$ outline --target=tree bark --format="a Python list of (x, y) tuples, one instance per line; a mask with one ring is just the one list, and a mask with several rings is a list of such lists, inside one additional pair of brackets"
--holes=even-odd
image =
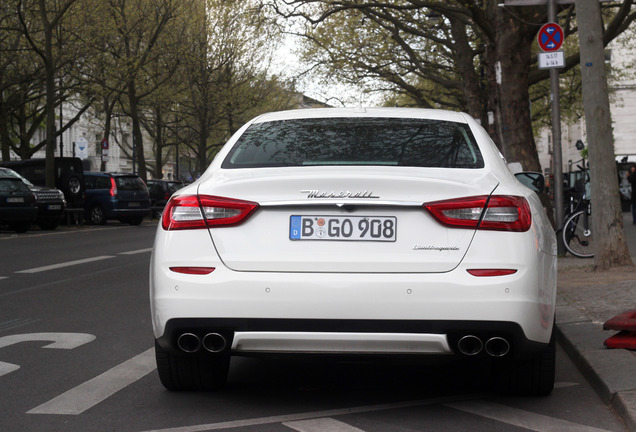
[(579, 35), (583, 97), (590, 167), (592, 210), (592, 231), (595, 244), (595, 270), (604, 270), (618, 266), (633, 265), (626, 243), (617, 182), (617, 175), (607, 82), (604, 59), (603, 36), (600, 8), (598, 1), (576, 0), (575, 4), (579, 29)]
[(495, 115), (502, 152), (509, 162), (521, 162), (524, 170), (541, 172), (536, 146), (533, 136), (528, 90), (532, 43), (534, 39), (524, 22), (519, 21), (509, 14), (501, 12), (497, 14), (496, 38), (495, 42), (496, 50), (495, 76), (497, 81)]

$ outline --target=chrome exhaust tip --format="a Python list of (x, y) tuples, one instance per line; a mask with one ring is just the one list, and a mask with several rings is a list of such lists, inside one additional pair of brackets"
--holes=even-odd
[(457, 344), (458, 350), (464, 355), (469, 356), (473, 356), (478, 354), (482, 351), (483, 347), (483, 343), (477, 336), (471, 335), (466, 335), (459, 340)]
[(184, 333), (178, 337), (177, 343), (178, 347), (183, 351), (187, 353), (193, 353), (198, 351), (201, 347), (201, 342), (200, 338), (196, 335), (192, 333)]
[(226, 338), (222, 335), (218, 333), (209, 333), (204, 336), (202, 342), (203, 348), (210, 352), (215, 353), (223, 351), (226, 348), (227, 344)]
[(486, 342), (485, 346), (485, 350), (490, 356), (495, 357), (502, 357), (508, 354), (510, 350), (510, 346), (509, 342), (505, 339), (501, 337), (492, 337)]

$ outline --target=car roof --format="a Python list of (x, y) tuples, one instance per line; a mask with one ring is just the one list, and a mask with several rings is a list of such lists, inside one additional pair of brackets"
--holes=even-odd
[(382, 117), (411, 119), (415, 118), (448, 121), (463, 123), (467, 123), (468, 119), (466, 113), (445, 110), (417, 108), (377, 107), (359, 108), (324, 108), (302, 109), (273, 112), (264, 114), (253, 120), (253, 123), (272, 121), (317, 118), (334, 118), (341, 117), (364, 118)]
[(91, 176), (98, 176), (111, 177), (109, 176), (117, 177), (128, 176), (139, 177), (138, 174), (130, 173), (120, 173), (100, 172), (86, 172), (83, 174)]

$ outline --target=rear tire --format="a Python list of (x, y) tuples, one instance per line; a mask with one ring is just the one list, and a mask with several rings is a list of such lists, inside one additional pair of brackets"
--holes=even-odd
[(562, 231), (563, 241), (566, 248), (572, 255), (582, 258), (594, 258), (594, 238), (591, 229), (591, 215), (587, 215), (588, 227), (584, 227), (585, 213), (588, 211), (584, 209), (572, 214), (564, 223), (564, 227)]
[(106, 224), (106, 218), (105, 213), (102, 207), (98, 206), (95, 206), (90, 209), (89, 215), (89, 219), (92, 224), (97, 225), (102, 225)]
[(162, 349), (155, 339), (155, 350), (158, 374), (161, 382), (166, 389), (173, 391), (194, 391), (219, 390), (225, 386), (229, 370), (230, 354), (212, 354), (204, 351), (188, 354), (174, 354)]
[(548, 396), (552, 391), (554, 386), (555, 374), (556, 349), (555, 332), (553, 327), (551, 338), (547, 348), (541, 353), (530, 359), (518, 360), (508, 359), (494, 362), (493, 365), (494, 370), (495, 388), (497, 392), (507, 395), (530, 396)]

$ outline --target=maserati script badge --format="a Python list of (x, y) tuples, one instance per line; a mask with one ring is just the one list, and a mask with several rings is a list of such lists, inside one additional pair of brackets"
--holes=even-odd
[(325, 192), (317, 190), (302, 190), (301, 193), (307, 194), (307, 198), (333, 198), (337, 199), (346, 198), (372, 198), (376, 199), (381, 197), (373, 195), (373, 191), (356, 192), (346, 191), (337, 192), (333, 191), (329, 192)]

